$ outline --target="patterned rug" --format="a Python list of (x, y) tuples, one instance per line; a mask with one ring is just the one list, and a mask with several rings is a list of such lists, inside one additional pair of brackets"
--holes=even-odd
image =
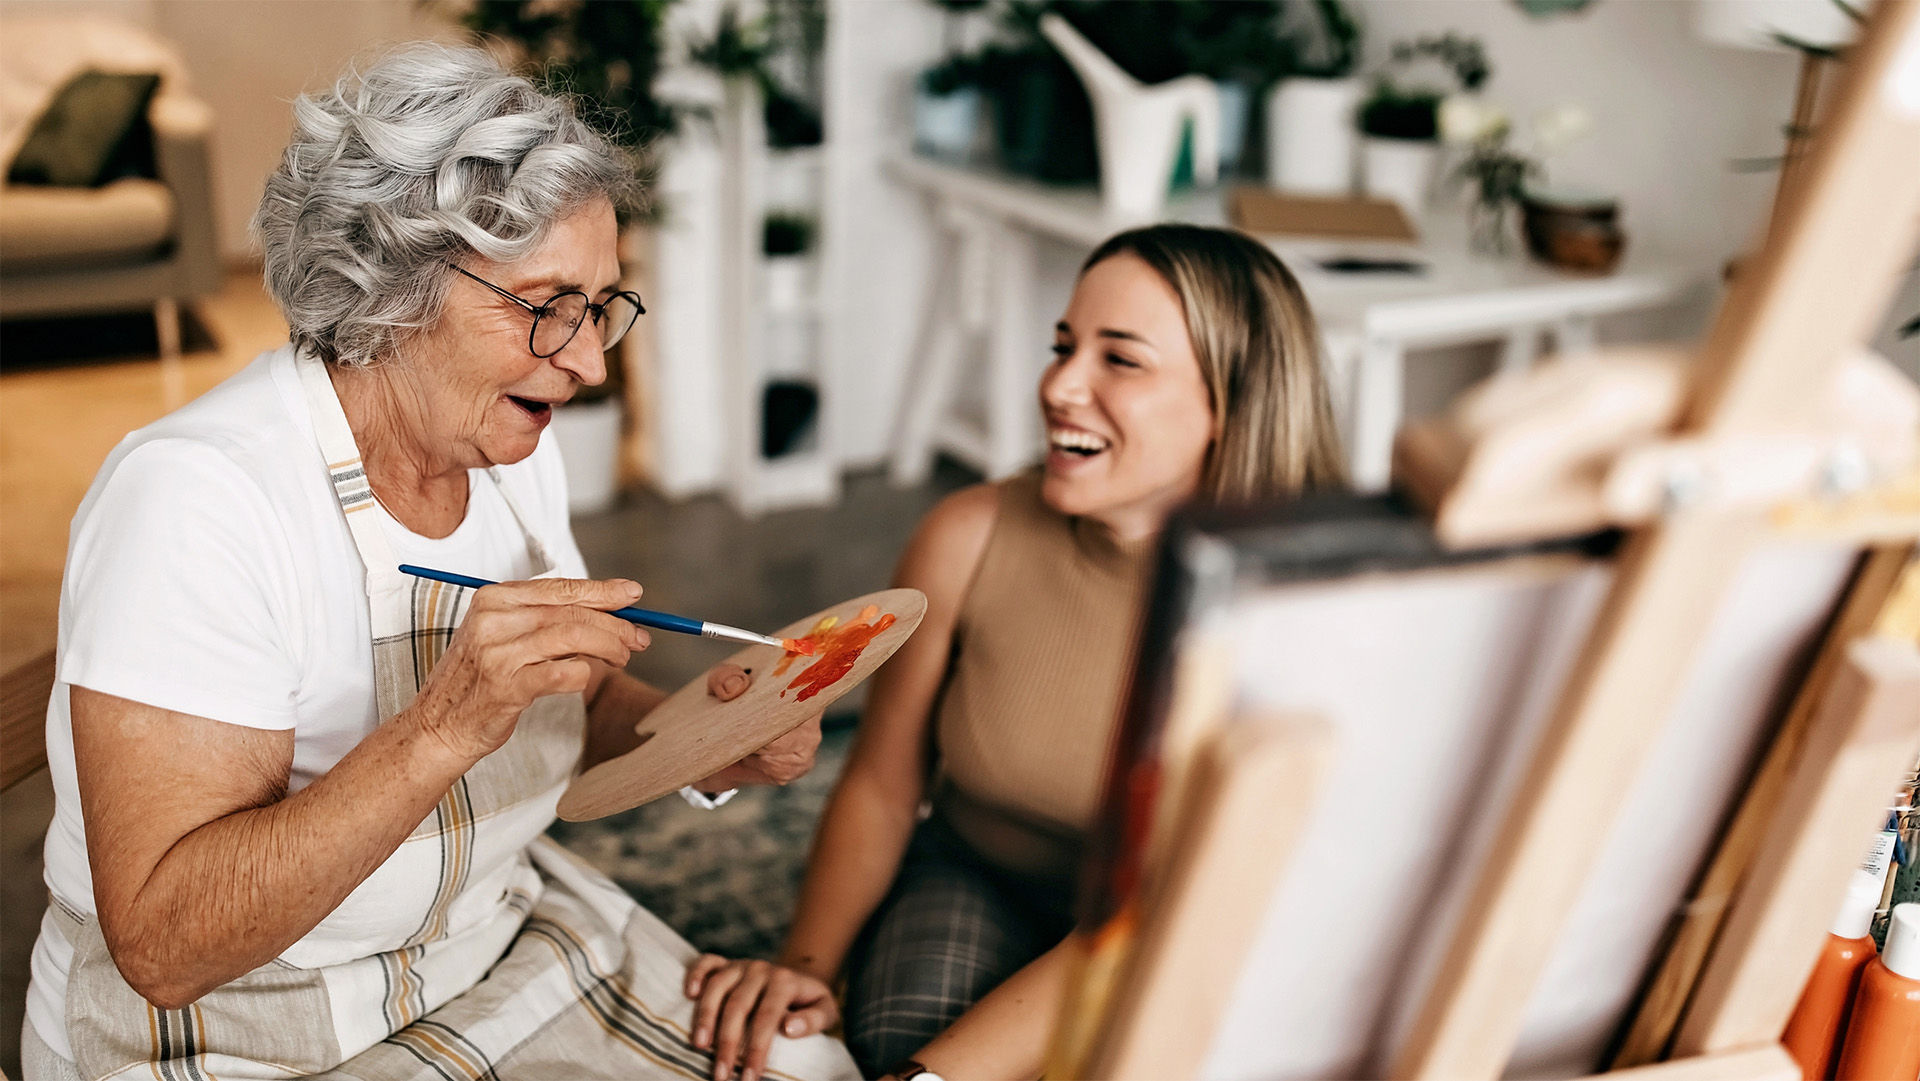
[(726, 806), (714, 811), (699, 810), (672, 796), (607, 818), (586, 822), (556, 822), (548, 833), (616, 880), (637, 900), (700, 949), (734, 957), (775, 957), (790, 923), (815, 824), (846, 757), (853, 730), (853, 716), (829, 717), (815, 767), (807, 776), (783, 788), (753, 787), (743, 789)]

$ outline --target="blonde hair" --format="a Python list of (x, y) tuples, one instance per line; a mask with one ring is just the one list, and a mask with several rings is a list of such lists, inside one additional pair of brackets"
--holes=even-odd
[(1298, 282), (1269, 248), (1245, 234), (1224, 229), (1168, 224), (1129, 230), (1104, 241), (1083, 264), (1081, 274), (1106, 259), (1129, 254), (1141, 259), (1172, 287), (1182, 304), (1190, 342), (1209, 392), (1216, 427), (1198, 490), (1200, 500), (1218, 504), (1244, 503), (1345, 486), (1345, 470), (1329, 403), (1316, 322)]

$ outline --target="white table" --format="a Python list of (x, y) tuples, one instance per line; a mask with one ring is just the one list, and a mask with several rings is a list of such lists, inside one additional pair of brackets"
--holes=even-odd
[[(1566, 273), (1519, 256), (1492, 258), (1469, 252), (1461, 215), (1437, 214), (1421, 222), (1422, 242), (1416, 245), (1287, 238), (1269, 242), (1301, 282), (1322, 326), (1332, 395), (1356, 488), (1373, 492), (1387, 485), (1393, 435), (1401, 419), (1406, 355), (1410, 348), (1476, 341), (1501, 343), (1501, 370), (1519, 370), (1534, 362), (1544, 333), (1551, 333), (1560, 354), (1592, 350), (1596, 316), (1676, 304), (1711, 280), (1706, 268), (1648, 254), (1635, 244), (1617, 271), (1601, 276)], [(1051, 240), (1088, 250), (1131, 223), (1106, 218), (1095, 188), (1057, 188), (1021, 178), (901, 154), (884, 162), (889, 176), (924, 193), (941, 232), (929, 297), (912, 356), (913, 369), (896, 426), (891, 472), (898, 484), (924, 479), (936, 450), (945, 450), (990, 476), (1004, 476), (1034, 461), (1042, 449), (1034, 392), (1031, 304), (1038, 243)], [(1333, 273), (1315, 261), (1336, 254), (1412, 256), (1428, 266), (1424, 274)], [(1225, 219), (1220, 191), (1177, 197), (1167, 208), (1165, 220), (1221, 225)], [(952, 409), (964, 373), (971, 371), (984, 381), (985, 415), (969, 420)], [(982, 346), (980, 365), (968, 353)]]

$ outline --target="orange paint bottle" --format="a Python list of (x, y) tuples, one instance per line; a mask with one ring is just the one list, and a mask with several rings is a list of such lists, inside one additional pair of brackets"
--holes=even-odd
[(1835, 1076), (1840, 1081), (1912, 1081), (1920, 1076), (1920, 902), (1896, 905), (1889, 921), (1883, 953), (1863, 970)]
[(1856, 875), (1783, 1034), (1782, 1043), (1801, 1068), (1803, 1081), (1824, 1081), (1832, 1075), (1862, 970), (1877, 955), (1869, 929), (1881, 895), (1880, 883), (1867, 874)]

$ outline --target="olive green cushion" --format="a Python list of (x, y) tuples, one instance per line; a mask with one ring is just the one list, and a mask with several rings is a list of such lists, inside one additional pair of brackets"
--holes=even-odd
[(148, 106), (159, 84), (158, 74), (118, 74), (90, 70), (81, 73), (61, 88), (34, 126), (8, 170), (8, 183), (92, 187), (129, 175), (152, 175), (152, 134), (146, 118)]

